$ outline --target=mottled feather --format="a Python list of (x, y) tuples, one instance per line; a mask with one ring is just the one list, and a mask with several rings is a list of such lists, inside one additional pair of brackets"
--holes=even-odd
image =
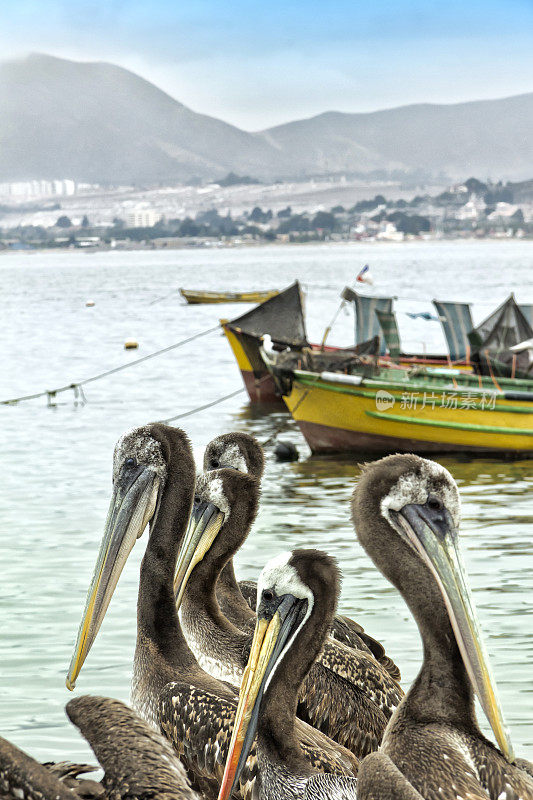
[(358, 779), (350, 777), (339, 776), (328, 774), (326, 775), (313, 775), (307, 780), (304, 790), (304, 800), (345, 800), (357, 800), (357, 789)]
[(79, 776), (99, 771), (99, 767), (67, 761), (39, 763), (30, 756), (0, 737), (0, 800), (20, 800), (24, 797), (28, 800), (58, 800), (64, 797), (65, 789), (71, 793), (66, 796), (82, 798), (82, 800), (97, 800), (105, 798), (104, 786), (98, 781)]
[[(221, 699), (183, 683), (175, 682), (166, 686), (160, 698), (160, 722), (162, 731), (172, 742), (187, 768), (199, 778), (215, 780), (218, 785), (222, 778), (232, 732), (237, 700)], [(333, 742), (326, 735), (297, 719), (296, 730), (301, 748), (311, 768), (317, 771), (354, 777), (358, 768), (358, 759), (349, 751)], [(258, 773), (256, 748), (254, 744), (251, 750), (245, 767), (240, 777), (238, 796), (248, 799), (254, 797), (257, 792), (256, 781)]]
[(484, 737), (456, 731), (452, 732), (447, 725), (435, 723), (406, 727), (404, 736), (396, 723), (389, 737), (384, 742), (383, 751), (393, 762), (403, 774), (408, 785), (412, 786), (426, 800), (456, 800), (460, 797), (471, 800), (533, 800), (533, 779), (526, 771), (507, 761), (497, 748)]
[(197, 795), (192, 791), (183, 766), (169, 742), (158, 732), (152, 728), (131, 709), (120, 701), (101, 697), (83, 696), (70, 701), (65, 709), (72, 723), (78, 727), (91, 746), (105, 773), (103, 782), (108, 800), (149, 800), (156, 797), (160, 800), (198, 800)]

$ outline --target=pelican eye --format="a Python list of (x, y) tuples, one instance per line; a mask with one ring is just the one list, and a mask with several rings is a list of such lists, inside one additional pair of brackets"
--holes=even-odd
[(273, 592), (269, 590), (264, 590), (262, 594), (263, 601), (270, 602), (273, 600), (274, 596)]
[(195, 496), (193, 501), (194, 505), (194, 506), (198, 506), (201, 502), (201, 498), (199, 496)]
[(438, 511), (442, 510), (443, 506), (442, 502), (434, 495), (429, 495), (427, 502), (427, 506), (434, 511)]
[(220, 466), (220, 462), (216, 459), (211, 459), (210, 464), (213, 469), (216, 469)]
[(136, 462), (134, 458), (130, 457), (126, 459), (124, 463), (127, 468), (131, 468), (136, 466)]

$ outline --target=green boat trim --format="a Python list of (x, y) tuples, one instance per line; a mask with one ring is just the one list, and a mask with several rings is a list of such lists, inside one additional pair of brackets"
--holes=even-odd
[(428, 420), (416, 417), (392, 414), (381, 412), (365, 411), (366, 415), (383, 420), (389, 420), (394, 422), (409, 423), (420, 425), (477, 432), (500, 434), (518, 436), (533, 436), (533, 429), (519, 429), (495, 426), (490, 426), (468, 423), (464, 423), (448, 422), (440, 420)]
[[(388, 391), (392, 389), (399, 391), (407, 391), (407, 385), (393, 386), (389, 383), (377, 382), (375, 389), (366, 390), (362, 389), (352, 388), (346, 385), (338, 385), (325, 381), (317, 379), (311, 379), (298, 375), (295, 381), (303, 386), (311, 388), (322, 388), (327, 391), (367, 398), (374, 398), (378, 390), (383, 388)], [(473, 409), (474, 410), (482, 410), (485, 412), (503, 412), (523, 414), (529, 414), (533, 413), (533, 401), (531, 408), (525, 408), (521, 406), (516, 406), (499, 404), (493, 408)], [(443, 401), (435, 404), (435, 408), (443, 407), (448, 408)], [(458, 410), (467, 411), (472, 409), (458, 407)], [(496, 394), (496, 399), (503, 398), (503, 396)], [(480, 396), (488, 392), (479, 391)], [(367, 382), (363, 381), (361, 385), (367, 385)], [(413, 387), (409, 386), (410, 394), (412, 391)]]
[[(465, 385), (458, 374), (456, 381), (459, 385), (450, 386), (443, 376), (428, 375), (426, 381), (418, 382), (406, 375), (404, 380), (396, 381), (380, 377), (367, 377), (361, 376), (361, 385), (379, 388), (414, 391), (426, 391), (430, 389), (438, 388), (442, 391), (463, 393), (467, 391), (472, 394), (477, 395), (489, 394), (504, 398), (506, 393), (495, 390), (494, 384), (490, 382), (480, 388), (476, 381), (476, 386)], [(294, 370), (293, 374), (300, 381), (315, 384), (320, 382), (330, 384), (339, 385), (347, 388), (351, 385), (341, 381), (337, 384), (333, 378), (323, 378), (321, 374), (314, 373), (301, 370)], [(526, 394), (531, 394), (533, 400), (533, 382), (521, 382), (513, 386), (514, 391), (520, 391), (523, 386), (526, 390)], [(524, 398), (524, 402), (528, 402), (528, 398)], [(359, 377), (356, 374), (350, 377)]]

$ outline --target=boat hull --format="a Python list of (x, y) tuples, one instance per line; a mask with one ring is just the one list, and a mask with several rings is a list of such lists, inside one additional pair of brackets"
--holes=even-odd
[(283, 408), (284, 404), (278, 392), (273, 378), (266, 368), (259, 355), (259, 340), (255, 348), (250, 348), (250, 343), (246, 340), (251, 338), (241, 334), (236, 334), (225, 322), (221, 321), (222, 326), (235, 358), (251, 403), (271, 403)]
[[(468, 453), (481, 455), (500, 454), (502, 450), (490, 448), (455, 444), (440, 443), (373, 434), (369, 434), (299, 421), (298, 425), (312, 452), (317, 454), (321, 453), (364, 452), (380, 454), (388, 454), (398, 452), (411, 452), (428, 454), (461, 453)], [(507, 451), (511, 455), (522, 455), (532, 457), (533, 451)]]
[[(427, 394), (436, 395), (433, 405), (422, 406), (422, 391), (415, 386), (396, 389), (385, 383), (354, 388), (320, 380), (316, 375), (314, 379), (293, 380), (292, 390), (284, 399), (313, 453), (370, 451), (378, 453), (402, 452), (441, 453), (503, 454), (533, 457), (533, 402), (509, 400), (489, 392), (477, 394), (467, 388), (463, 390), (427, 388)], [(414, 393), (417, 397), (417, 407), (407, 408), (409, 399)], [(458, 407), (449, 407), (445, 404), (454, 398)], [(468, 406), (475, 402), (479, 407), (461, 407), (461, 402)]]
[(189, 304), (210, 304), (233, 303), (261, 303), (279, 294), (278, 290), (274, 290), (251, 292), (220, 292), (200, 291), (180, 289), (180, 293)]

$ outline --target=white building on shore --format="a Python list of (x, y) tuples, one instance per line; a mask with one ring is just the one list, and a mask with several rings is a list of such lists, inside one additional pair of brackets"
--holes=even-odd
[(74, 180), (70, 179), (56, 179), (52, 180), (41, 180), (19, 181), (0, 183), (0, 196), (8, 199), (25, 201), (39, 198), (63, 196), (72, 196), (76, 194), (76, 184)]
[(126, 224), (128, 228), (147, 227), (153, 227), (161, 218), (161, 214), (157, 212), (152, 208), (143, 206), (137, 206), (126, 213)]

